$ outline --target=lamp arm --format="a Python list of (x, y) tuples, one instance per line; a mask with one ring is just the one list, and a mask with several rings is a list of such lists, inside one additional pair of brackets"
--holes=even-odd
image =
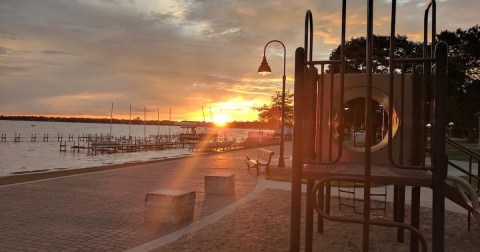
[(282, 45), (282, 46), (284, 50), (284, 69), (283, 76), (285, 76), (285, 72), (286, 58), (286, 48), (285, 46), (281, 41), (277, 40), (272, 40), (270, 41), (265, 45), (264, 50), (264, 57), (266, 57), (266, 50), (267, 46), (271, 43), (276, 42)]

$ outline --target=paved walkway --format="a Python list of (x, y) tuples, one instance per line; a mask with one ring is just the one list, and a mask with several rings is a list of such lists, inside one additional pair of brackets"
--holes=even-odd
[[(256, 148), (211, 155), (206, 155), (148, 164), (142, 164), (111, 170), (5, 186), (0, 186), (0, 227), (0, 251), (148, 251), (175, 240), (184, 235), (206, 226), (233, 212), (238, 206), (255, 197), (265, 188), (290, 190), (290, 183), (265, 181), (261, 176), (257, 186), (257, 178), (246, 171), (244, 162), (245, 156), (256, 154)], [(196, 201), (193, 222), (178, 225), (161, 225), (145, 224), (143, 217), (144, 200), (146, 193), (160, 188), (196, 190)], [(204, 175), (213, 172), (229, 172), (236, 174), (234, 195), (206, 195), (204, 189)], [(431, 189), (422, 189), (422, 206), (431, 207)], [(447, 210), (465, 213), (465, 211), (447, 200)], [(286, 157), (291, 158), (291, 144), (287, 142), (285, 150)], [(278, 146), (267, 147), (277, 153), (274, 157), (278, 158)], [(393, 193), (389, 193), (389, 201), (391, 201)], [(336, 191), (332, 189), (332, 194), (336, 196)], [(276, 164), (277, 159), (271, 161)]]
[[(148, 164), (144, 164), (104, 171), (0, 187), (0, 251), (123, 251), (144, 244), (181, 228), (189, 224), (177, 225), (159, 225), (145, 224), (143, 217), (144, 199), (147, 192), (162, 188), (196, 190), (196, 201), (193, 222), (197, 222), (238, 200), (254, 189), (258, 178), (246, 172), (245, 157), (256, 153), (255, 148), (212, 155), (205, 155), (176, 160)], [(233, 195), (206, 195), (204, 189), (204, 175), (212, 172), (230, 172), (235, 174), (235, 191)], [(277, 152), (278, 145), (270, 148)]]

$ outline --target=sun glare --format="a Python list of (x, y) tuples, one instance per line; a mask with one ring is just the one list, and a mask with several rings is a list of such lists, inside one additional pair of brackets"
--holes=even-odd
[(218, 115), (214, 116), (213, 121), (216, 126), (220, 127), (224, 127), (227, 123), (227, 122), (231, 121), (231, 118), (229, 116), (221, 114), (222, 115)]

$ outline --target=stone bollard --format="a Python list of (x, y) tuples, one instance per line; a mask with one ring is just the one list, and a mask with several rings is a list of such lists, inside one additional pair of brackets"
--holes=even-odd
[(193, 218), (196, 194), (195, 191), (186, 191), (176, 190), (162, 189), (152, 192), (148, 192), (145, 199), (144, 218), (146, 222), (153, 222), (162, 223), (177, 224), (183, 221), (189, 220)]
[(231, 173), (226, 173), (222, 174), (209, 174), (205, 175), (205, 193), (220, 194), (231, 194), (234, 192), (235, 182), (235, 174)]

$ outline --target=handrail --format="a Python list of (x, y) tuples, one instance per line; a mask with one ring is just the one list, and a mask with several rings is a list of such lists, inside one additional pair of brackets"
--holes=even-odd
[[(470, 157), (469, 162), (469, 169), (468, 171), (450, 161), (447, 155), (447, 163), (452, 167), (460, 171), (469, 177), (469, 182), (470, 182), (472, 178), (477, 181), (477, 190), (479, 190), (480, 188), (480, 170), (478, 170), (479, 167), (480, 169), (480, 155), (461, 145), (457, 143), (451, 139), (447, 137), (445, 137), (445, 142), (460, 151), (464, 154), (468, 155)], [(471, 170), (472, 162), (472, 158), (476, 160), (477, 161), (477, 175), (473, 174)]]
[(473, 157), (478, 160), (480, 160), (480, 155), (461, 145), (457, 143), (451, 139), (447, 137), (445, 139), (446, 143), (457, 148), (466, 154)]
[(449, 159), (448, 164), (450, 165), (454, 168), (462, 172), (472, 178), (472, 177), (478, 180), (480, 180), (480, 177), (475, 175), (472, 173), (462, 168), (456, 164), (452, 162)]
[(304, 47), (308, 55), (308, 60), (312, 62), (313, 48), (313, 16), (311, 11), (307, 10), (305, 18), (305, 30)]
[(478, 225), (480, 226), (480, 205), (478, 196), (475, 191), (469, 183), (463, 179), (458, 177), (452, 176), (447, 176), (447, 180), (453, 182), (455, 187), (459, 192), (467, 205), (472, 208), (472, 212), (474, 215)]
[[(318, 180), (314, 186), (310, 195), (310, 199), (313, 203), (315, 210), (324, 218), (333, 221), (355, 223), (359, 224), (363, 224), (366, 222), (362, 219), (350, 217), (336, 216), (332, 216), (326, 213), (319, 207), (317, 193), (322, 185), (333, 180), (337, 180), (351, 182), (365, 182), (365, 178), (361, 177), (339, 176), (328, 176)], [(378, 219), (369, 219), (367, 224), (370, 225), (404, 228), (410, 230), (419, 240), (422, 247), (422, 251), (425, 252), (427, 251), (427, 246), (426, 241), (424, 237), (419, 230), (412, 226), (407, 224), (376, 218)]]

